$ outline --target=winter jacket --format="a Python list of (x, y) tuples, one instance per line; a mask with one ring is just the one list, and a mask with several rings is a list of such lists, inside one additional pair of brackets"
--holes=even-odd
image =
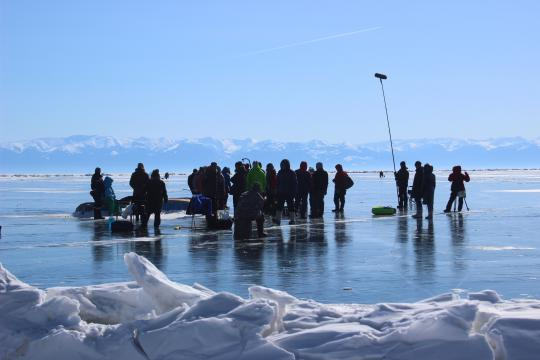
[(266, 177), (266, 193), (270, 195), (271, 193), (272, 195), (277, 193), (277, 174), (275, 170), (276, 169), (268, 171), (267, 170)]
[(335, 190), (339, 192), (347, 191), (346, 190), (346, 181), (349, 176), (345, 171), (338, 171), (335, 176), (333, 180), (333, 181), (335, 185)]
[(298, 185), (297, 178), (295, 172), (290, 169), (283, 169), (278, 171), (277, 178), (277, 192), (280, 197), (286, 198), (295, 197), (297, 194)]
[(151, 178), (148, 182), (146, 188), (146, 199), (149, 211), (151, 212), (156, 211), (161, 211), (164, 202), (168, 202), (168, 197), (165, 183), (161, 179), (157, 178)]
[(93, 174), (91, 180), (91, 188), (92, 192), (91, 193), (94, 199), (102, 199), (105, 195), (105, 187), (103, 179), (101, 175), (95, 174)]
[(406, 188), (408, 187), (409, 175), (409, 171), (405, 168), (400, 168), (395, 175), (396, 185), (400, 188)]
[(266, 188), (266, 175), (259, 164), (258, 164), (252, 168), (247, 175), (246, 185), (247, 191), (251, 190), (253, 186), (254, 183), (259, 183), (261, 191), (264, 191)]
[(424, 172), (422, 186), (422, 197), (425, 203), (432, 203), (433, 201), (436, 184), (436, 178), (432, 171), (432, 166), (424, 166)]
[(328, 186), (329, 176), (327, 172), (323, 170), (317, 170), (313, 173), (312, 178), (312, 193), (326, 195)]
[(239, 196), (246, 191), (246, 183), (247, 173), (244, 167), (242, 167), (238, 170), (235, 170), (235, 174), (231, 179), (232, 186), (231, 187), (231, 194), (238, 196)]
[(139, 200), (143, 200), (145, 197), (145, 193), (146, 185), (149, 180), (149, 176), (143, 169), (137, 168), (132, 174), (129, 183), (133, 190), (133, 198)]
[(226, 194), (229, 194), (231, 190), (231, 180), (230, 173), (226, 172), (227, 171), (222, 171), (222, 173), (224, 180), (224, 185)]
[(465, 191), (465, 187), (464, 182), (469, 182), (470, 180), (468, 173), (462, 174), (461, 171), (461, 166), (457, 166), (453, 168), (453, 172), (449, 175), (448, 180), (448, 181), (452, 182), (451, 187), (451, 191), (456, 193), (461, 191)]
[(424, 167), (419, 167), (421, 168), (416, 169), (415, 175), (413, 181), (412, 193), (412, 197), (415, 199), (421, 199), (422, 197), (422, 187), (424, 171)]
[(306, 168), (301, 168), (295, 171), (298, 183), (298, 194), (300, 195), (304, 195), (309, 193), (311, 189), (312, 181), (311, 175), (307, 170)]
[(109, 177), (105, 177), (104, 181), (103, 181), (105, 188), (105, 198), (111, 199), (114, 200), (116, 199), (114, 191), (112, 187), (113, 179)]
[(195, 181), (197, 173), (195, 172), (193, 172), (193, 173), (189, 175), (187, 180), (189, 189), (193, 194), (199, 192), (197, 191)]
[(211, 166), (206, 169), (204, 176), (203, 185), (203, 195), (212, 199), (216, 199), (218, 195), (218, 175), (221, 176), (218, 172), (217, 167)]
[(257, 191), (251, 190), (245, 192), (241, 195), (237, 206), (235, 209), (235, 218), (245, 220), (253, 220), (260, 216), (261, 216), (264, 203), (264, 199)]

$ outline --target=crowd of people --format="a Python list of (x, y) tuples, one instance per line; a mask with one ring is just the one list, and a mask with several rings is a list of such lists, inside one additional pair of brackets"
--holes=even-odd
[[(291, 225), (295, 223), (297, 214), (302, 220), (307, 218), (309, 209), (311, 218), (319, 218), (323, 216), (324, 210), (324, 198), (327, 193), (329, 184), (329, 176), (322, 163), (317, 163), (315, 169), (309, 168), (307, 162), (302, 161), (297, 170), (292, 170), (289, 160), (283, 159), (277, 172), (272, 162), (267, 164), (264, 171), (262, 162), (254, 161), (250, 164), (245, 164), (240, 161), (236, 162), (233, 176), (227, 167), (222, 170), (214, 161), (210, 166), (197, 168), (188, 177), (188, 185), (193, 195), (201, 194), (212, 200), (212, 208), (214, 212), (225, 209), (229, 193), (232, 197), (235, 219), (243, 219), (260, 220), (263, 214), (271, 216), (274, 224), (280, 224), (283, 212), (286, 208)], [(339, 163), (336, 167), (336, 174), (333, 180), (334, 184), (334, 212), (344, 212), (345, 198), (347, 190), (353, 185), (353, 181)], [(241, 202), (251, 204), (247, 206)]]
[[(232, 196), (235, 221), (251, 222), (256, 220), (259, 238), (265, 236), (263, 227), (265, 215), (269, 216), (274, 224), (279, 225), (285, 211), (291, 224), (295, 224), (296, 218), (307, 219), (309, 209), (309, 218), (322, 218), (326, 206), (324, 200), (329, 188), (329, 175), (321, 162), (316, 163), (315, 168), (308, 168), (308, 162), (301, 161), (298, 169), (293, 170), (288, 159), (282, 159), (277, 171), (272, 163), (267, 163), (264, 171), (262, 162), (256, 161), (250, 163), (236, 162), (233, 175), (228, 167), (220, 168), (216, 162), (193, 170), (186, 181), (193, 196), (201, 195), (210, 201), (210, 218), (217, 218), (218, 212), (226, 209), (229, 196)], [(426, 219), (432, 219), (436, 178), (433, 172), (433, 166), (416, 161), (412, 189), (409, 190), (409, 173), (406, 163), (402, 160), (399, 170), (394, 173), (398, 194), (398, 209), (407, 210), (410, 198), (416, 205), (416, 213), (413, 218), (423, 218), (423, 205), (427, 206), (428, 213)], [(137, 222), (141, 216), (142, 226), (146, 227), (150, 216), (154, 213), (154, 227), (158, 228), (160, 224), (160, 214), (164, 203), (168, 201), (166, 185), (160, 178), (159, 169), (153, 170), (150, 176), (146, 173), (143, 163), (139, 163), (132, 175), (129, 183), (133, 190), (132, 203)], [(111, 215), (119, 213), (118, 205), (112, 185), (113, 181), (110, 177), (103, 178), (100, 168), (96, 168), (91, 181), (91, 194), (94, 199), (94, 219), (102, 219), (101, 208), (105, 206)], [(336, 164), (333, 181), (334, 187), (334, 213), (344, 212), (347, 191), (355, 184), (341, 164)], [(444, 212), (450, 212), (453, 202), (458, 201), (458, 211), (462, 211), (465, 194), (465, 182), (470, 182), (470, 176), (459, 167), (455, 165), (448, 179), (452, 183), (450, 197)]]
[[(131, 176), (129, 183), (133, 190), (132, 203), (133, 213), (136, 217), (136, 221), (141, 221), (141, 227), (146, 228), (150, 217), (154, 213), (154, 228), (159, 228), (161, 221), (161, 213), (163, 205), (168, 201), (167, 189), (165, 184), (161, 179), (160, 174), (158, 169), (153, 170), (150, 176), (146, 173), (143, 163), (139, 163), (137, 167)], [(96, 168), (91, 180), (91, 195), (94, 200), (94, 219), (103, 219), (101, 212), (103, 205), (108, 211), (109, 215), (119, 215), (119, 205), (112, 187), (113, 179), (107, 176), (103, 180), (103, 175), (100, 168)]]
[[(427, 163), (423, 165), (420, 161), (415, 161), (415, 172), (411, 192), (410, 194), (416, 205), (416, 214), (413, 215), (414, 218), (422, 218), (423, 214), (423, 205), (427, 205), (428, 214), (425, 219), (431, 220), (433, 217), (434, 205), (434, 196), (436, 184), (436, 177), (433, 171), (433, 166)], [(458, 200), (458, 211), (462, 211), (464, 201), (466, 196), (464, 183), (470, 181), (470, 177), (467, 172), (462, 173), (462, 169), (459, 165), (453, 167), (452, 171), (447, 180), (451, 182), (451, 193), (450, 198), (444, 211), (446, 213), (450, 212), (452, 205), (457, 198)], [(408, 191), (409, 173), (406, 164), (403, 160), (400, 164), (400, 168), (395, 174), (396, 185), (398, 189), (398, 209), (403, 210), (407, 209), (408, 201)]]

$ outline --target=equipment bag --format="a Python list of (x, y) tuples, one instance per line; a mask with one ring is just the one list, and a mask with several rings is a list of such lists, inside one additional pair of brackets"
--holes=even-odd
[(344, 182), (345, 188), (347, 190), (353, 187), (354, 183), (354, 182), (351, 177), (347, 175), (345, 178)]

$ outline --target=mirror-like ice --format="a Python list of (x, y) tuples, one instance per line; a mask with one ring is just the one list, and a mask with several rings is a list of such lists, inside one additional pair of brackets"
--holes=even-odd
[[(374, 218), (369, 212), (373, 205), (396, 205), (394, 188), (390, 173), (381, 181), (376, 173), (354, 174), (355, 186), (348, 194), (345, 215), (336, 218), (332, 213), (332, 189), (326, 199), (326, 213), (323, 220), (309, 221), (293, 226), (269, 227), (267, 239), (238, 242), (233, 241), (231, 231), (210, 232), (203, 229), (204, 221), (198, 220), (196, 229), (190, 229), (191, 220), (172, 213), (165, 216), (160, 233), (140, 232), (133, 236), (110, 235), (105, 221), (82, 221), (69, 216), (80, 202), (91, 201), (88, 194), (90, 178), (85, 176), (39, 177), (0, 177), (0, 224), (3, 228), (0, 243), (0, 262), (23, 281), (37, 287), (74, 286), (126, 281), (131, 279), (123, 263), (123, 254), (133, 251), (146, 257), (173, 281), (186, 284), (200, 283), (216, 291), (228, 291), (245, 297), (251, 285), (260, 285), (285, 291), (298, 298), (314, 299), (326, 303), (363, 303), (416, 301), (451, 291), (458, 293), (493, 289), (506, 298), (540, 298), (540, 223), (540, 171), (471, 171), (472, 182), (467, 185), (467, 201), (472, 211), (449, 215), (441, 214), (449, 194), (448, 172), (437, 172), (434, 222), (412, 220), (409, 215), (414, 211), (392, 217)], [(186, 176), (175, 175), (166, 182), (171, 196), (187, 196)], [(114, 187), (118, 196), (129, 195), (128, 176), (116, 175)]]

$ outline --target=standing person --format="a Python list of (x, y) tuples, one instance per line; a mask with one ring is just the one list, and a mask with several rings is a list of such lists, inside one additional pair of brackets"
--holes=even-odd
[(218, 169), (216, 162), (212, 162), (209, 167), (206, 168), (203, 184), (203, 195), (211, 199), (212, 205), (212, 211), (215, 216), (217, 212), (218, 202), (218, 175), (220, 175)]
[(273, 164), (269, 162), (266, 167), (266, 199), (264, 209), (266, 213), (272, 216), (275, 216), (277, 196), (277, 174)]
[(195, 182), (197, 174), (197, 169), (193, 169), (193, 172), (189, 175), (187, 180), (189, 189), (193, 196), (199, 192), (196, 190), (196, 186)]
[(306, 216), (308, 204), (308, 196), (311, 189), (311, 184), (312, 182), (311, 175), (308, 170), (308, 165), (306, 161), (302, 161), (300, 164), (300, 168), (296, 170), (296, 175), (298, 183), (298, 188), (295, 205), (296, 209), (299, 213), (302, 219), (306, 219)]
[(290, 224), (295, 224), (294, 199), (297, 193), (298, 184), (296, 174), (290, 167), (290, 163), (288, 159), (283, 159), (280, 164), (280, 169), (277, 175), (277, 196), (278, 200), (276, 216), (273, 220), (274, 224), (280, 225), (285, 202), (287, 203), (289, 214)]
[(101, 213), (101, 208), (103, 205), (105, 194), (105, 188), (102, 176), (101, 170), (99, 167), (95, 167), (95, 172), (92, 176), (91, 181), (91, 191), (90, 193), (94, 200), (94, 220), (104, 219)]
[[(133, 190), (132, 202), (135, 207), (140, 207), (145, 202), (146, 196), (146, 186), (149, 179), (149, 175), (145, 171), (143, 163), (138, 163), (137, 167), (131, 176), (129, 184)], [(139, 217), (140, 213), (137, 209), (134, 210), (136, 221), (139, 221)]]
[(251, 171), (250, 169), (247, 175), (246, 186), (247, 190), (252, 189), (254, 183), (259, 183), (259, 187), (261, 191), (265, 191), (266, 187), (266, 175), (264, 171), (262, 170), (261, 163), (257, 161), (253, 161)]
[(464, 182), (470, 182), (470, 175), (466, 172), (462, 173), (462, 168), (458, 165), (453, 167), (452, 172), (448, 177), (448, 181), (452, 182), (451, 187), (451, 193), (450, 198), (448, 202), (444, 211), (446, 213), (451, 212), (451, 207), (456, 198), (459, 197), (458, 206), (458, 211), (461, 212), (463, 207), (463, 204), (465, 196), (465, 187)]
[(217, 169), (217, 173), (216, 192), (216, 202), (217, 210), (221, 210), (225, 209), (226, 205), (226, 200), (228, 196), (228, 194), (226, 190), (225, 178), (220, 167), (218, 165)]
[(154, 228), (157, 229), (159, 228), (161, 221), (160, 214), (164, 203), (167, 203), (168, 197), (165, 183), (160, 179), (159, 169), (154, 169), (151, 174), (150, 179), (147, 184), (146, 191), (147, 210), (142, 226), (147, 227), (148, 222), (151, 215), (154, 214)]
[(396, 185), (398, 189), (398, 196), (399, 200), (398, 209), (403, 210), (407, 208), (408, 200), (407, 192), (409, 176), (409, 172), (406, 165), (405, 161), (401, 161), (400, 168), (395, 174)]
[(232, 186), (231, 187), (231, 193), (233, 197), (233, 206), (236, 208), (240, 197), (242, 193), (246, 191), (246, 182), (247, 172), (245, 167), (242, 162), (239, 161), (235, 163), (235, 173), (231, 179)]
[(334, 200), (335, 207), (332, 211), (337, 213), (344, 211), (345, 199), (346, 192), (348, 188), (352, 187), (352, 180), (349, 176), (343, 169), (342, 164), (338, 164), (335, 166), (336, 174), (333, 180), (335, 185)]
[(105, 187), (105, 204), (107, 207), (109, 214), (110, 217), (116, 215), (117, 215), (118, 209), (118, 205), (116, 199), (115, 193), (112, 187), (113, 182), (112, 178), (107, 176), (103, 181), (103, 183)]
[(415, 200), (416, 208), (416, 214), (412, 218), (421, 218), (423, 210), (422, 207), (422, 185), (423, 181), (424, 169), (420, 161), (415, 161), (415, 175), (413, 181), (411, 197)]
[(429, 164), (425, 164), (424, 169), (424, 174), (422, 188), (422, 195), (424, 203), (427, 205), (428, 211), (428, 215), (425, 219), (431, 220), (433, 217), (433, 213), (434, 195), (436, 184), (436, 178), (433, 172), (433, 166)]
[(324, 170), (323, 165), (320, 161), (316, 165), (316, 170), (312, 176), (312, 185), (310, 197), (312, 199), (311, 218), (322, 218), (324, 211), (324, 198), (327, 193), (328, 184), (329, 178), (328, 173)]
[(231, 187), (231, 175), (230, 168), (228, 167), (224, 167), (222, 171), (223, 179), (224, 177), (225, 196), (225, 203), (226, 205), (228, 198), (229, 193), (230, 195)]

